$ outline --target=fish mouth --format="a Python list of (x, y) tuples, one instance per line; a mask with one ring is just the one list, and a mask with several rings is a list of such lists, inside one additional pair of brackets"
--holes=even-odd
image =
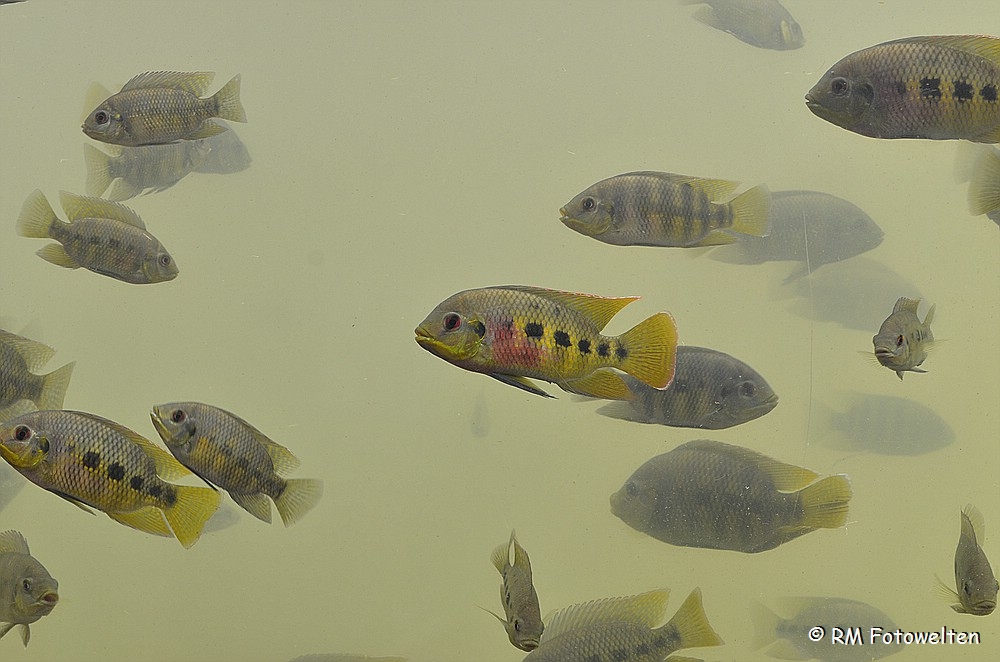
[(978, 602), (970, 608), (971, 613), (978, 615), (989, 615), (996, 609), (996, 601), (986, 599)]
[(518, 641), (517, 647), (525, 651), (531, 651), (539, 647), (540, 640), (537, 638), (531, 638)]

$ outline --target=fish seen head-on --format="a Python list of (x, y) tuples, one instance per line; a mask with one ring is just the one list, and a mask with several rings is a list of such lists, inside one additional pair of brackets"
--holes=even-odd
[(24, 622), (31, 623), (50, 613), (58, 603), (59, 599), (58, 588), (58, 583), (39, 562), (32, 557), (26, 556), (25, 561), (18, 574), (18, 579), (14, 587), (16, 592), (13, 601), (14, 610)]
[(419, 345), (433, 354), (450, 362), (469, 361), (480, 355), (486, 333), (486, 326), (477, 314), (458, 312), (455, 297), (451, 297), (438, 306), (415, 330), (415, 340)]
[(32, 469), (38, 467), (46, 457), (50, 449), (50, 443), (43, 431), (36, 430), (25, 424), (21, 423), (12, 427), (4, 428), (0, 434), (0, 455), (15, 468), (24, 469)]

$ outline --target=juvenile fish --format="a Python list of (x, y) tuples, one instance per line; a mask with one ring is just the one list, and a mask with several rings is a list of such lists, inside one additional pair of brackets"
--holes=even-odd
[(700, 8), (694, 15), (695, 19), (711, 27), (729, 33), (746, 43), (759, 48), (782, 50), (798, 49), (806, 43), (801, 28), (788, 11), (776, 0), (681, 0), (681, 4), (706, 4), (710, 6)]
[(657, 313), (619, 336), (605, 336), (600, 333), (615, 314), (638, 297), (609, 298), (526, 286), (504, 286), (468, 290), (455, 294), (439, 304), (415, 330), (416, 342), (431, 353), (463, 369), (486, 374), (502, 382), (538, 395), (550, 397), (531, 382), (529, 377), (548, 381), (571, 393), (607, 399), (628, 399), (631, 393), (622, 378), (609, 368), (621, 370), (656, 388), (666, 387), (673, 377), (677, 342), (677, 331), (672, 317), (666, 312)]
[(996, 609), (998, 589), (998, 582), (979, 541), (984, 531), (983, 517), (979, 511), (970, 504), (965, 507), (961, 513), (961, 531), (954, 562), (956, 591), (952, 590), (938, 580), (938, 585), (942, 596), (955, 602), (950, 606), (957, 612), (983, 616), (991, 614)]
[(636, 470), (619, 491), (611, 496), (611, 511), (629, 526), (654, 538), (675, 545), (755, 553), (768, 550), (818, 528), (836, 528), (845, 525), (852, 491), (846, 475), (835, 475), (817, 481), (818, 475), (810, 470), (780, 462), (748, 449), (710, 440), (694, 440), (653, 458)]
[(239, 122), (246, 122), (246, 115), (239, 98), (240, 90), (240, 75), (236, 75), (212, 97), (202, 98), (215, 75), (211, 72), (148, 72), (133, 77), (120, 91), (106, 99), (89, 114), (82, 127), (85, 134), (102, 142), (127, 146), (149, 145), (204, 138), (226, 131), (226, 126), (213, 122), (213, 117)]
[(271, 507), (267, 497), (273, 500), (286, 528), (297, 521), (317, 504), (322, 494), (323, 482), (313, 479), (288, 479), (281, 477), (296, 468), (300, 462), (288, 449), (274, 442), (246, 421), (226, 411), (210, 405), (193, 402), (178, 402), (154, 406), (150, 417), (161, 438), (178, 461), (208, 483), (227, 491), (237, 504), (255, 517), (267, 523), (271, 523)]
[(35, 374), (55, 354), (53, 349), (39, 342), (0, 329), (0, 422), (35, 409), (60, 409), (76, 362), (71, 362), (48, 374)]
[(60, 221), (40, 190), (36, 190), (26, 199), (17, 222), (17, 231), (22, 236), (38, 238), (51, 238), (59, 242), (46, 245), (36, 253), (48, 262), (71, 269), (82, 268), (132, 284), (148, 284), (172, 280), (179, 273), (175, 261), (159, 241), (148, 232), (138, 214), (123, 205), (98, 198), (79, 196), (64, 192), (60, 192), (60, 202), (68, 217), (68, 222)]
[(634, 397), (630, 400), (612, 402), (598, 409), (598, 414), (641, 423), (653, 423), (667, 426), (712, 429), (723, 429), (744, 423), (764, 415), (776, 406), (778, 397), (761, 375), (746, 364), (727, 354), (711, 349), (693, 346), (678, 346), (674, 379), (666, 389), (655, 389), (629, 376), (623, 377)]
[(87, 413), (71, 411), (40, 411), (23, 415), (0, 425), (0, 456), (30, 481), (89, 512), (91, 508), (103, 511), (111, 518), (127, 526), (152, 534), (176, 538), (186, 548), (196, 543), (205, 523), (217, 509), (220, 498), (217, 492), (209, 488), (174, 485), (163, 480), (181, 477), (190, 473), (167, 453), (133, 431), (115, 422)]
[[(499, 545), (493, 552), (491, 559), (501, 576), (500, 596), (504, 609), (505, 619), (493, 614), (502, 622), (512, 644), (521, 650), (530, 651), (538, 647), (544, 627), (541, 616), (538, 598), (533, 585), (530, 561), (526, 551), (521, 547), (512, 530), (509, 542)], [(510, 562), (511, 547), (513, 548), (514, 562)]]
[(927, 372), (919, 367), (925, 360), (928, 349), (933, 341), (930, 325), (933, 319), (935, 306), (930, 307), (923, 322), (918, 321), (917, 311), (920, 300), (900, 297), (894, 306), (892, 313), (882, 324), (878, 332), (873, 338), (875, 356), (880, 364), (894, 371), (902, 381), (904, 371)]
[(58, 583), (49, 573), (44, 566), (31, 555), (25, 538), (17, 531), (10, 530), (0, 533), (0, 639), (16, 626), (20, 624), (22, 642), (26, 648), (30, 639), (30, 625), (50, 613), (59, 602)]
[(757, 186), (728, 201), (720, 202), (738, 187), (738, 183), (662, 172), (643, 171), (618, 175), (598, 182), (577, 195), (560, 210), (562, 222), (571, 229), (609, 244), (678, 247), (706, 246), (731, 243), (736, 240), (730, 232), (762, 236), (767, 236), (770, 195), (765, 185)]
[(875, 138), (963, 139), (986, 143), (1000, 143), (1000, 38), (980, 35), (943, 35), (910, 37), (884, 43), (855, 52), (836, 63), (806, 95), (807, 106), (818, 117), (852, 132)]
[(724, 643), (712, 628), (703, 609), (700, 589), (695, 588), (669, 622), (662, 625), (669, 593), (666, 589), (623, 598), (610, 598), (571, 606), (552, 614), (539, 646), (524, 658), (524, 662), (660, 662), (674, 651), (686, 648), (717, 646)]

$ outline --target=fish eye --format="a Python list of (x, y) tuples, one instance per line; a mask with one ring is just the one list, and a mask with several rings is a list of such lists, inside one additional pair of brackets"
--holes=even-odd
[(110, 114), (106, 111), (100, 110), (94, 113), (94, 122), (98, 125), (104, 126), (110, 122)]
[(634, 482), (630, 481), (625, 486), (625, 490), (628, 495), (633, 497), (638, 496), (639, 492), (639, 488)]
[(32, 584), (31, 578), (26, 578), (22, 580), (22, 588), (24, 592), (30, 592)]
[(444, 318), (443, 323), (445, 331), (456, 331), (461, 327), (462, 321), (460, 316), (455, 313), (449, 313)]
[(966, 580), (963, 584), (963, 591), (967, 596), (972, 594), (972, 583), (970, 580)]
[(739, 391), (742, 396), (749, 398), (753, 396), (756, 390), (755, 385), (752, 381), (743, 381), (739, 386)]
[(185, 421), (187, 417), (186, 412), (180, 409), (172, 411), (170, 415), (170, 420), (175, 423), (181, 423)]
[(896, 341), (896, 345), (897, 347), (901, 347), (903, 345), (904, 341), (904, 336), (902, 335), (898, 335)]
[(515, 618), (513, 625), (514, 625), (514, 629), (516, 632), (520, 632), (521, 628), (520, 620), (516, 619)]
[(582, 209), (585, 211), (589, 211), (593, 210), (596, 206), (596, 201), (591, 197), (585, 197), (581, 202)]
[(160, 265), (166, 267), (171, 264), (171, 257), (167, 254), (161, 254), (158, 259)]
[(20, 425), (15, 428), (14, 433), (14, 439), (18, 441), (25, 441), (31, 437), (31, 429), (24, 425)]
[(831, 93), (837, 96), (842, 96), (849, 92), (850, 88), (850, 83), (845, 77), (835, 77), (830, 84), (830, 89)]

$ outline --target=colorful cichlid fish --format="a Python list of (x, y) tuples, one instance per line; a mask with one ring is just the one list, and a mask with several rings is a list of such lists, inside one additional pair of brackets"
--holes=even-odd
[(637, 297), (610, 298), (525, 286), (504, 286), (468, 290), (455, 294), (439, 304), (415, 330), (416, 342), (428, 351), (461, 368), (486, 374), (502, 382), (538, 395), (550, 397), (528, 379), (535, 378), (551, 382), (571, 393), (607, 399), (629, 399), (631, 394), (626, 384), (611, 368), (625, 372), (656, 388), (665, 388), (673, 378), (676, 355), (677, 331), (672, 317), (666, 312), (657, 313), (620, 336), (605, 336), (600, 333), (614, 315)]

